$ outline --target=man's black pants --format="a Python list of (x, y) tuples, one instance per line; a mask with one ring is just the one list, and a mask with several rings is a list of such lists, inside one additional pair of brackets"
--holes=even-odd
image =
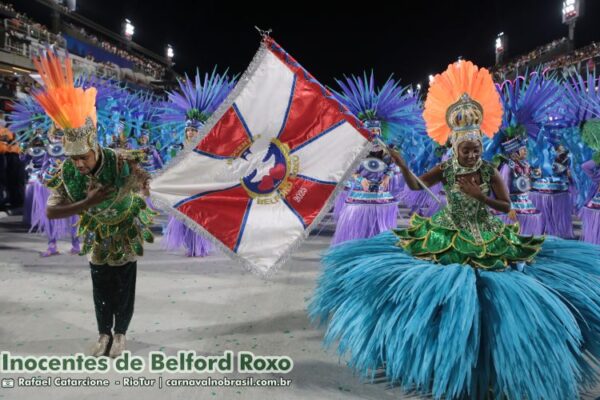
[(131, 320), (134, 308), (137, 262), (133, 261), (121, 266), (97, 265), (90, 263), (95, 310), (99, 334), (105, 334), (112, 335), (113, 325), (115, 334), (125, 334)]

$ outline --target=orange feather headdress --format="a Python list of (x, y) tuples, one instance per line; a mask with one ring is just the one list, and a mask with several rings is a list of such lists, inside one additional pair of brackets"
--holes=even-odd
[(501, 125), (503, 112), (501, 100), (490, 74), (484, 67), (480, 69), (470, 61), (458, 61), (448, 66), (447, 70), (441, 74), (436, 75), (430, 85), (425, 103), (423, 116), (425, 120), (428, 134), (435, 141), (443, 145), (451, 138), (454, 146), (462, 139), (477, 138), (481, 141), (482, 133), (491, 138), (498, 131)]
[(80, 155), (96, 149), (97, 145), (96, 130), (97, 119), (95, 102), (96, 98), (96, 89), (92, 87), (85, 90), (80, 87), (75, 87), (71, 60), (67, 54), (62, 61), (52, 50), (48, 50), (45, 54), (33, 59), (34, 64), (40, 75), (43, 82), (43, 89), (33, 95), (48, 115), (59, 127), (63, 129), (65, 134), (63, 138), (66, 155)]

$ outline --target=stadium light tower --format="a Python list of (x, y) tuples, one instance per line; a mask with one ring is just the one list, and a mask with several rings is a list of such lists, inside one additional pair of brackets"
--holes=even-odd
[(502, 63), (507, 46), (507, 36), (503, 33), (505, 32), (502, 32), (497, 35), (495, 42), (495, 53), (496, 65), (498, 65)]
[(132, 40), (135, 31), (135, 27), (134, 26), (129, 19), (125, 19), (123, 23), (123, 34), (128, 40)]
[(166, 52), (166, 56), (169, 63), (169, 66), (173, 65), (172, 61), (174, 57), (174, 52), (173, 47), (169, 44), (167, 44)]
[(64, 4), (71, 12), (75, 11), (77, 7), (76, 2), (78, 0), (64, 0)]
[(562, 22), (569, 26), (569, 43), (572, 48), (574, 45), (575, 28), (576, 22), (583, 14), (583, 6), (584, 0), (564, 0), (562, 8)]

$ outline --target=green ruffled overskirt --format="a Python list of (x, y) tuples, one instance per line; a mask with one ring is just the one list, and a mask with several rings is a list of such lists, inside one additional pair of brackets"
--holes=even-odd
[(427, 218), (414, 214), (408, 228), (394, 230), (395, 235), (400, 239), (398, 243), (406, 252), (419, 259), (431, 260), (444, 265), (456, 263), (468, 264), (474, 267), (489, 270), (501, 270), (506, 268), (512, 263), (532, 261), (540, 249), (545, 237), (525, 236), (519, 235), (519, 224), (505, 225), (504, 229), (497, 233), (484, 231), (481, 232), (481, 241), (477, 241), (469, 231), (452, 229), (434, 224), (431, 218)]

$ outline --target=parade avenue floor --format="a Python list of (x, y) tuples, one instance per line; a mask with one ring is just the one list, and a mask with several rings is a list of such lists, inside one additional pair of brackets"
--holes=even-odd
[[(205, 258), (190, 258), (161, 250), (159, 234), (154, 244), (147, 246), (145, 256), (138, 261), (137, 290), (134, 316), (127, 335), (129, 349), (133, 355), (148, 359), (149, 352), (158, 350), (173, 357), (179, 351), (192, 351), (204, 355), (221, 355), (228, 350), (236, 354), (244, 350), (263, 356), (289, 356), (294, 362), (290, 373), (244, 374), (235, 371), (229, 374), (209, 373), (119, 373), (113, 370), (103, 373), (3, 374), (3, 379), (38, 376), (44, 378), (109, 379), (109, 387), (76, 386), (24, 387), (0, 387), (0, 399), (59, 399), (63, 400), (141, 398), (146, 399), (388, 399), (409, 398), (380, 378), (373, 383), (361, 381), (332, 350), (325, 350), (322, 345), (323, 331), (309, 322), (306, 311), (307, 303), (314, 289), (319, 270), (319, 257), (328, 246), (334, 227), (328, 218), (271, 280), (263, 280), (251, 274), (219, 252)], [(21, 356), (62, 356), (80, 353), (88, 354), (97, 337), (89, 268), (85, 258), (68, 254), (69, 242), (60, 242), (61, 255), (41, 259), (38, 254), (45, 249), (44, 237), (28, 233), (20, 223), (20, 217), (4, 216), (0, 221), (0, 350)], [(157, 379), (209, 378), (282, 378), (292, 380), (288, 387), (157, 387)], [(584, 398), (593, 399), (600, 395), (599, 389)], [(407, 222), (404, 212), (400, 224)]]

